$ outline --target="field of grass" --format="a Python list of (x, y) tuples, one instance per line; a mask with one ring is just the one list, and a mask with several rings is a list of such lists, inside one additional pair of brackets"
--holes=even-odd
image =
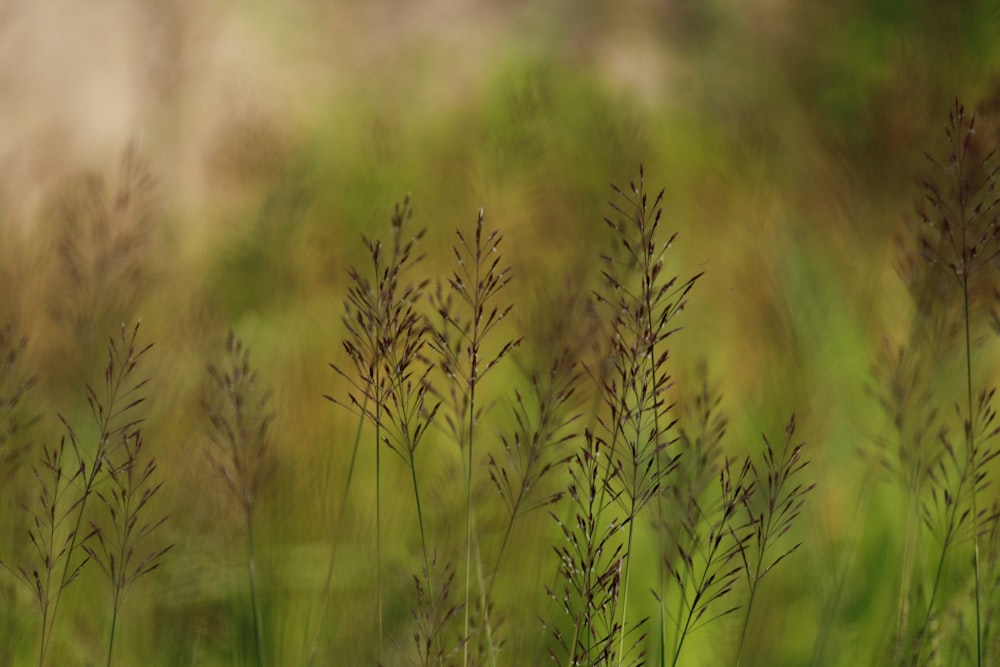
[(400, 8), (391, 3), (161, 3), (138, 10), (105, 1), (84, 12), (67, 2), (7, 9), (0, 75), (13, 93), (0, 111), (0, 360), (0, 665), (988, 665), (1000, 662), (1000, 533), (995, 409), (1000, 323), (1000, 158), (1000, 13), (989, 3), (840, 2), (807, 7), (795, 2), (497, 3), (482, 1)]

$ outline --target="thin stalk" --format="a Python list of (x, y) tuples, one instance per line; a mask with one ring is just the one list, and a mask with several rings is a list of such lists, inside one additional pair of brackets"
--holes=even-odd
[[(666, 616), (664, 604), (666, 569), (663, 556), (664, 550), (664, 538), (662, 530), (657, 530), (658, 587), (655, 595), (659, 600), (660, 626), (660, 659), (661, 667), (665, 666), (665, 632)], [(662, 449), (658, 448), (656, 454), (656, 474), (658, 480), (662, 480), (668, 472), (664, 466)], [(657, 362), (655, 343), (650, 351), (651, 369), (654, 380), (659, 377), (659, 366)], [(657, 494), (657, 519), (659, 527), (663, 525), (663, 511), (664, 495), (661, 490)], [(654, 422), (653, 427), (654, 433), (660, 434), (660, 410), (655, 407), (656, 396), (654, 390)], [(653, 304), (651, 291), (646, 290), (646, 296), (647, 312), (652, 313)], [(647, 267), (647, 275), (652, 274), (652, 267)]]
[(690, 614), (681, 629), (681, 634), (677, 641), (676, 648), (671, 664), (671, 665), (675, 667), (678, 663), (679, 658), (687, 632), (690, 630)]
[[(484, 608), (486, 608), (488, 600), (492, 593), (507, 544), (517, 515), (512, 512), (507, 522), (492, 572), (489, 578), (488, 585), (483, 586), (483, 591), (482, 600)], [(486, 626), (487, 636), (488, 656), (491, 666), (495, 667), (496, 663), (496, 656), (493, 647), (491, 624), (487, 618)], [(524, 487), (522, 486), (519, 490), (515, 507), (519, 506), (521, 501), (524, 496)]]
[[(736, 661), (736, 667), (740, 667), (742, 661), (746, 637), (753, 605), (758, 588), (760, 583), (763, 578), (764, 558), (764, 554), (762, 551), (754, 566), (753, 576), (749, 580), (749, 589), (747, 602), (745, 608), (738, 647)], [(770, 523), (774, 515), (768, 514), (768, 527), (762, 529), (762, 534), (771, 534)]]
[[(595, 522), (595, 527), (599, 525), (605, 508), (607, 495), (610, 491), (615, 470), (614, 462), (617, 454), (617, 447), (622, 431), (621, 425), (616, 420), (612, 420), (612, 431), (610, 435), (609, 450), (604, 468), (600, 485)], [(593, 645), (592, 641), (593, 637), (591, 632), (587, 632), (587, 656), (592, 653)], [(631, 524), (628, 532), (631, 539)], [(624, 637), (624, 622), (621, 629)], [(624, 399), (622, 399), (622, 408), (624, 408)], [(618, 604), (616, 599), (612, 604)], [(608, 400), (614, 400), (614, 396)], [(587, 577), (590, 578), (590, 572)]]
[[(625, 554), (624, 577), (622, 587), (623, 592), (622, 597), (621, 626), (619, 642), (618, 666), (622, 666), (624, 659), (625, 651), (624, 647), (626, 634), (626, 616), (628, 604), (629, 586), (631, 567), (632, 546), (634, 533), (635, 520), (630, 520), (629, 525), (626, 550)], [(634, 499), (630, 508), (629, 516), (634, 518), (636, 514), (636, 508)]]
[[(113, 610), (108, 645), (107, 667), (111, 667), (112, 663), (113, 650), (116, 630), (121, 600), (121, 595), (117, 586), (113, 584)], [(124, 546), (119, 553), (120, 558), (119, 562), (124, 565), (126, 556)]]
[[(638, 513), (637, 494), (642, 492), (639, 488), (633, 488), (629, 494), (630, 498), (629, 510), (626, 515), (629, 519), (626, 544), (623, 585), (622, 589), (620, 635), (619, 640), (618, 663), (619, 667), (623, 664), (625, 652), (624, 648), (627, 626), (627, 615), (631, 557), (635, 523), (634, 519)], [(611, 440), (611, 450), (609, 454), (609, 462), (605, 474), (606, 479), (602, 486), (601, 492), (602, 498), (609, 487), (612, 470), (610, 463), (615, 455), (617, 437), (623, 430), (617, 418)], [(638, 396), (638, 387), (634, 385), (630, 388), (637, 394), (636, 399), (637, 406), (634, 418), (636, 425), (635, 436), (637, 440), (642, 437), (643, 397)], [(633, 456), (632, 483), (634, 487), (638, 484), (637, 477), (639, 473), (638, 456), (638, 442), (636, 442)], [(626, 393), (630, 387), (623, 386), (621, 390), (623, 392), (619, 400), (624, 414), (628, 414)], [(637, 378), (631, 377), (631, 382), (638, 382)]]
[[(719, 540), (712, 540), (710, 535), (711, 546), (705, 557), (705, 565), (695, 589), (694, 597), (686, 610), (685, 594), (681, 593), (681, 612), (684, 619), (683, 624), (678, 617), (679, 634), (671, 664), (674, 667), (678, 664), (679, 659), (686, 637), (692, 629), (692, 623), (699, 605), (705, 592), (711, 584), (710, 575), (714, 577), (712, 570), (713, 561), (718, 550)], [(720, 522), (720, 531), (723, 524)]]
[[(44, 659), (46, 654), (47, 642), (49, 636), (50, 606), (47, 601), (42, 601), (41, 637), (39, 655), (39, 667), (44, 667)], [(56, 535), (56, 522), (52, 521), (50, 525), (48, 545), (53, 545)], [(45, 586), (46, 596), (50, 590), (51, 580), (51, 570), (47, 567), (45, 577), (46, 581)], [(58, 489), (56, 489), (54, 498), (58, 498)]]
[(900, 579), (900, 585), (897, 615), (897, 633), (894, 662), (898, 665), (902, 658), (903, 643), (906, 636), (906, 629), (909, 622), (910, 593), (913, 579), (914, 563), (917, 557), (917, 542), (919, 534), (919, 498), (915, 493), (910, 500)]
[[(384, 627), (383, 604), (383, 581), (381, 543), (381, 467), (380, 463), (381, 453), (381, 421), (382, 401), (381, 396), (375, 403), (375, 422), (376, 486), (376, 549), (377, 593), (377, 614), (379, 642), (379, 663), (384, 665)], [(375, 387), (380, 387), (379, 378), (379, 366), (375, 365)]]
[(247, 511), (246, 516), (247, 538), (248, 572), (251, 597), (256, 654), (256, 663), (258, 667), (264, 667), (264, 658), (261, 611), (259, 600), (256, 572), (252, 519), (252, 513)]
[[(961, 237), (961, 280), (962, 284), (966, 364), (966, 376), (968, 417), (965, 425), (966, 455), (972, 471), (971, 499), (974, 554), (974, 570), (977, 666), (982, 667), (981, 624), (981, 585), (977, 493), (978, 480), (973, 429), (974, 410), (973, 397), (971, 332), (971, 318), (969, 294), (969, 278), (973, 256), (968, 245), (967, 233), (970, 225), (967, 215), (966, 205), (967, 193), (962, 177), (965, 173), (967, 150), (961, 150), (958, 155), (959, 193), (959, 214)], [(971, 134), (975, 118), (973, 117), (969, 130)], [(968, 146), (968, 139), (964, 145)]]
[[(679, 653), (680, 647), (680, 643), (684, 634), (683, 629), (682, 620), (684, 616), (685, 601), (683, 592), (684, 590), (682, 586), (679, 590), (677, 602), (677, 608), (675, 624), (675, 630), (674, 647), (675, 655)], [(691, 579), (692, 573), (689, 568), (684, 568), (683, 582), (694, 581)]]
[[(516, 515), (512, 513), (507, 522), (492, 572), (489, 582), (488, 590), (492, 591), (496, 581), (497, 576), (507, 544), (511, 535)], [(524, 488), (519, 490), (517, 502), (519, 504), (524, 495)]]
[[(358, 453), (360, 446), (361, 438), (364, 422), (364, 416), (368, 400), (367, 393), (363, 398), (361, 408), (359, 414), (359, 419), (353, 444), (352, 452), (340, 511), (338, 518), (338, 524), (342, 523), (346, 509)], [(331, 560), (331, 567), (329, 572), (332, 573), (332, 557)]]
[[(978, 476), (973, 428), (973, 407), (971, 334), (968, 274), (968, 265), (962, 273), (963, 299), (965, 327), (966, 367), (968, 416), (965, 426), (966, 444), (966, 455), (972, 470), (971, 498), (974, 553), (974, 570), (977, 666), (982, 667), (981, 586), (979, 535), (977, 496)], [(964, 197), (962, 214), (964, 220)], [(963, 235), (966, 225), (962, 225)]]
[[(111, 626), (109, 635), (107, 667), (111, 667), (115, 635), (118, 617), (123, 595), (123, 590), (119, 584), (122, 576), (125, 576), (124, 568), (118, 579), (112, 579), (112, 612)], [(119, 541), (118, 558), (119, 567), (125, 568), (128, 561), (129, 544), (123, 539)], [(131, 493), (124, 500), (125, 506), (122, 515), (125, 522), (134, 515), (131, 511)]]
[[(477, 538), (475, 545), (477, 580), (480, 593), (479, 599), (484, 621), (483, 625), (486, 635), (486, 640), (487, 658), (491, 667), (496, 667), (496, 651), (494, 650), (492, 630), (492, 623), (489, 612), (489, 598), (492, 590), (486, 587), (486, 577), (483, 570), (483, 561), (480, 546)], [(478, 535), (478, 530), (474, 530), (474, 534)]]
[[(763, 577), (762, 570), (763, 572), (765, 555), (763, 551), (763, 545), (760, 546), (761, 550), (754, 566), (753, 576), (749, 580), (749, 592), (743, 620), (737, 654), (736, 667), (740, 666), (742, 660), (746, 637), (749, 625), (750, 616), (758, 587)], [(771, 535), (771, 522), (774, 515), (768, 512), (767, 519), (767, 526), (761, 528), (761, 535)]]
[[(641, 488), (636, 488), (630, 494), (630, 502), (628, 511), (626, 515), (629, 519), (628, 532), (624, 557), (624, 574), (622, 586), (621, 619), (618, 658), (619, 667), (623, 664), (625, 655), (625, 639), (627, 635), (627, 612), (628, 608), (632, 553), (636, 521), (635, 520), (641, 508), (638, 495), (644, 493)], [(634, 416), (635, 428), (634, 434), (637, 439), (642, 437), (642, 420), (645, 414), (644, 405), (647, 397), (639, 394), (638, 387), (632, 386), (633, 391), (637, 394), (636, 398), (637, 408)], [(632, 478), (632, 484), (638, 487), (639, 483), (639, 458), (641, 454), (637, 449), (634, 455)], [(653, 401), (654, 419), (655, 423), (656, 404), (655, 388)], [(659, 437), (659, 430), (654, 430), (655, 437)], [(658, 448), (658, 442), (653, 442), (653, 446)], [(637, 383), (639, 378), (630, 378)], [(659, 466), (655, 474), (660, 474)], [(650, 354), (655, 353), (651, 346)], [(659, 449), (656, 453), (659, 460)], [(639, 446), (637, 441), (635, 448)]]
[[(665, 547), (664, 535), (662, 530), (657, 530), (658, 577), (658, 583), (659, 589), (656, 595), (660, 617), (658, 625), (659, 629), (658, 647), (661, 667), (666, 667), (666, 630), (667, 616), (665, 606), (665, 587), (666, 571), (663, 554)], [(663, 502), (661, 493), (657, 501), (657, 522), (660, 527), (664, 524)], [(659, 451), (657, 457), (657, 474), (662, 475), (662, 464)]]
[[(39, 667), (44, 667), (44, 660), (46, 649), (46, 645), (44, 637), (40, 643), (39, 656)], [(44, 635), (45, 629), (47, 625), (47, 610), (43, 610), (42, 617), (42, 631)]]
[(749, 625), (750, 615), (759, 581), (761, 563), (758, 562), (754, 575), (754, 581), (751, 582), (743, 621), (742, 625), (735, 666), (740, 667), (742, 661), (746, 637)]
[[(934, 606), (942, 575), (945, 558), (947, 551), (947, 544), (942, 549), (941, 555), (938, 561), (930, 597), (928, 604), (928, 609), (926, 617), (918, 634), (918, 642), (922, 642), (924, 634), (929, 626), (933, 613)], [(915, 658), (919, 658), (920, 645), (918, 644), (915, 651)]]
[(112, 663), (113, 648), (118, 615), (116, 610), (113, 614), (111, 624), (108, 647), (107, 667), (111, 667)]
[[(913, 652), (914, 659), (919, 660), (919, 656), (922, 649), (922, 643), (926, 632), (932, 618), (945, 563), (951, 541), (955, 535), (957, 523), (958, 504), (956, 501), (951, 508), (951, 515), (948, 519), (946, 532), (942, 539), (941, 553), (936, 566), (936, 570), (930, 596), (928, 601), (926, 615), (916, 636), (917, 643)], [(961, 496), (960, 488), (956, 498)]]
[(421, 543), (425, 570), (428, 574), (428, 578), (431, 578), (430, 562), (428, 554), (426, 536), (417, 478), (413, 461), (411, 460), (410, 468), (419, 528), (421, 537)]
[[(470, 618), (470, 598), (473, 527), (472, 480), (474, 429), (476, 373), (475, 365), (473, 366), (469, 388), (468, 431), (466, 470), (466, 526), (467, 530), (466, 551), (464, 628), (464, 636), (466, 640), (463, 646), (463, 665), (468, 666)], [(475, 342), (476, 334), (474, 329), (472, 338)], [(477, 348), (474, 341), (472, 347)]]

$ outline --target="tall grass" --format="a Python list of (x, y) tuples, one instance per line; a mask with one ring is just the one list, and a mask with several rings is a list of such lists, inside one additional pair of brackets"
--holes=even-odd
[[(620, 200), (611, 203), (615, 218), (605, 219), (615, 236), (615, 254), (604, 254), (606, 288), (597, 297), (598, 302), (606, 307), (614, 368), (603, 385), (609, 414), (606, 430), (610, 458), (621, 457), (621, 495), (628, 534), (625, 552), (619, 664), (624, 659), (633, 541), (638, 515), (649, 502), (655, 501), (658, 516), (663, 516), (662, 491), (678, 459), (665, 450), (673, 442), (671, 408), (666, 398), (672, 382), (667, 365), (669, 354), (666, 340), (678, 330), (673, 318), (682, 310), (699, 274), (684, 281), (666, 272), (665, 255), (676, 238), (676, 233), (665, 239), (661, 237), (663, 189), (650, 200), (646, 192), (642, 168), (637, 183), (630, 183), (627, 191), (613, 188)], [(663, 627), (667, 615), (661, 606), (659, 627)], [(661, 569), (659, 589), (664, 585), (664, 573)]]
[[(998, 516), (984, 496), (990, 485), (990, 463), (998, 454), (991, 443), (1000, 431), (995, 423), (994, 388), (975, 388), (982, 378), (977, 371), (975, 342), (988, 324), (987, 316), (994, 297), (991, 263), (1000, 255), (1000, 216), (994, 151), (976, 131), (976, 120), (956, 99), (945, 126), (946, 147), (942, 159), (927, 155), (931, 172), (921, 185), (921, 195), (911, 233), (905, 238), (899, 269), (915, 305), (915, 320), (905, 344), (887, 343), (875, 366), (877, 397), (892, 427), (892, 436), (878, 442), (878, 459), (908, 496), (895, 634), (890, 654), (893, 664), (910, 665), (940, 659), (939, 648), (951, 640), (969, 648), (969, 663), (988, 664), (990, 659), (984, 654), (982, 540), (992, 532)], [(954, 626), (950, 620), (961, 609), (964, 593), (947, 584), (959, 550), (969, 549), (973, 620), (967, 632), (961, 622)], [(926, 535), (932, 536), (937, 546), (934, 555), (924, 558)], [(962, 364), (950, 364), (954, 348), (962, 349)], [(950, 392), (956, 378), (961, 378), (961, 399)]]
[[(80, 545), (90, 559), (95, 562), (108, 579), (112, 595), (112, 609), (107, 652), (107, 666), (113, 662), (116, 633), (126, 593), (138, 579), (156, 570), (173, 546), (152, 539), (166, 519), (165, 515), (148, 518), (151, 503), (163, 484), (155, 479), (157, 463), (144, 447), (142, 421), (137, 419), (118, 427), (114, 436), (121, 442), (111, 442), (102, 462), (107, 479), (103, 489), (95, 488), (94, 493), (104, 506), (106, 514), (103, 520), (91, 520), (92, 538)], [(152, 346), (137, 347), (138, 324), (129, 336), (122, 325), (119, 339), (110, 341), (105, 390), (103, 400), (91, 389), (89, 398), (91, 407), (103, 433), (108, 432), (107, 424), (143, 402), (145, 398), (134, 393), (145, 385), (145, 380), (122, 392), (121, 382), (139, 363)], [(120, 408), (115, 403), (127, 399), (127, 404)]]
[[(800, 525), (816, 494), (816, 450), (801, 439), (802, 411), (762, 435), (743, 438), (731, 414), (758, 429), (757, 399), (721, 392), (706, 363), (695, 373), (676, 349), (698, 330), (681, 330), (707, 279), (665, 224), (665, 191), (649, 188), (644, 167), (627, 187), (613, 187), (603, 242), (581, 265), (593, 269), (532, 312), (513, 282), (508, 240), (480, 211), (471, 230), (458, 229), (448, 269), (425, 262), (425, 235), (408, 197), (394, 207), (385, 237), (363, 235), (364, 265), (349, 267), (341, 321), (343, 362), (330, 363), (341, 386), (324, 397), (360, 421), (356, 441), (321, 441), (350, 455), (329, 562), (313, 558), (314, 521), (291, 521), (307, 508), (276, 506), (276, 517), (291, 524), (281, 555), (300, 558), (274, 578), (289, 606), (273, 613), (262, 596), (260, 511), (271, 472), (307, 451), (275, 448), (275, 403), (251, 365), (248, 347), (232, 333), (209, 368), (201, 400), (209, 463), (236, 506), (245, 555), (246, 587), (236, 594), (252, 628), (254, 663), (281, 662), (281, 627), (300, 628), (302, 599), (324, 611), (305, 623), (310, 663), (324, 658), (422, 666), (532, 664), (547, 657), (559, 665), (780, 664), (784, 656), (768, 653), (780, 641), (813, 643), (817, 663), (829, 657), (844, 626), (841, 605), (866, 622), (885, 611), (869, 661), (888, 665), (991, 664), (998, 658), (996, 582), (1000, 579), (1000, 509), (992, 483), (999, 433), (989, 345), (997, 326), (995, 265), (1000, 259), (1000, 169), (977, 120), (957, 102), (949, 114), (943, 158), (932, 159), (914, 223), (904, 236), (899, 272), (912, 299), (913, 317), (901, 340), (887, 339), (873, 365), (871, 406), (883, 413), (886, 428), (867, 450), (865, 480), (889, 477), (891, 491), (863, 484), (862, 515), (883, 513), (899, 524), (878, 554), (892, 563), (887, 583), (861, 581), (852, 543), (831, 546)], [(12, 616), (33, 605), (39, 627), (31, 661), (43, 665), (135, 659), (123, 646), (136, 581), (157, 570), (192, 579), (163, 515), (160, 468), (150, 453), (144, 372), (152, 345), (141, 344), (138, 327), (121, 329), (109, 341), (103, 386), (86, 389), (92, 422), (85, 430), (61, 417), (62, 437), (33, 449), (24, 445), (35, 384), (21, 368), (27, 344), (5, 332), (0, 338), (6, 371), (0, 393), (0, 480), (26, 475), (34, 493), (27, 503), (27, 549), (3, 568), (18, 592)], [(100, 649), (75, 646), (82, 634), (65, 618), (82, 604), (66, 593), (90, 573), (105, 575), (111, 604), (88, 628), (106, 622)], [(827, 614), (812, 620), (804, 594), (792, 590), (812, 566), (800, 551), (838, 548), (847, 565), (827, 579), (834, 590)], [(189, 655), (209, 655), (227, 643), (219, 597), (206, 593), (200, 617), (214, 646)], [(346, 529), (355, 497), (373, 499), (374, 519), (363, 540)], [(798, 624), (772, 642), (760, 639), (779, 622)], [(877, 508), (867, 504), (881, 492), (904, 501)], [(795, 595), (779, 620), (774, 595)], [(846, 530), (860, 541), (868, 536), (861, 527)], [(405, 512), (390, 501), (406, 496)], [(153, 596), (150, 614), (164, 613)], [(368, 489), (350, 488), (367, 476)]]
[(264, 484), (274, 467), (273, 443), (270, 431), (274, 416), (270, 403), (270, 394), (257, 382), (257, 373), (249, 364), (249, 349), (230, 331), (226, 341), (224, 361), (220, 364), (210, 363), (206, 369), (211, 380), (202, 400), (202, 406), (209, 425), (209, 446), (206, 451), (212, 466), (229, 489), (242, 515), (246, 539), (246, 558), (256, 663), (260, 667), (265, 664), (264, 630), (257, 572), (257, 554), (254, 538), (254, 523), (255, 509)]
[[(145, 486), (156, 466), (151, 461), (137, 477), (128, 473), (140, 459), (142, 418), (137, 409), (146, 401), (142, 393), (149, 379), (135, 379), (135, 371), (153, 345), (137, 346), (139, 324), (129, 330), (122, 324), (118, 337), (109, 339), (103, 391), (87, 386), (87, 398), (94, 424), (92, 437), (81, 437), (65, 418), (59, 417), (66, 432), (57, 445), (42, 447), (40, 460), (32, 466), (38, 493), (33, 504), (25, 507), (32, 519), (28, 537), (34, 550), (30, 561), (12, 567), (4, 565), (32, 592), (39, 611), (38, 665), (45, 665), (51, 651), (60, 603), (66, 589), (80, 576), (89, 561), (94, 560), (112, 584), (112, 616), (107, 653), (107, 665), (112, 663), (115, 634), (124, 594), (133, 581), (155, 569), (170, 546), (155, 548), (137, 560), (133, 559), (136, 542), (148, 537), (163, 521), (139, 523), (144, 508), (159, 486)], [(95, 519), (89, 500), (96, 495), (109, 512), (107, 520)], [(138, 499), (135, 495), (140, 489), (144, 492)]]
[[(947, 169), (935, 161), (938, 171), (946, 173), (944, 185), (929, 180), (924, 183), (924, 194), (928, 208), (921, 208), (919, 217), (932, 231), (920, 238), (921, 250), (928, 261), (944, 264), (960, 286), (964, 327), (966, 401), (963, 421), (964, 451), (958, 490), (952, 497), (962, 498), (967, 483), (974, 559), (975, 624), (976, 665), (983, 665), (982, 628), (982, 595), (980, 543), (983, 520), (993, 520), (980, 505), (980, 495), (986, 488), (986, 465), (998, 453), (986, 444), (1000, 431), (992, 425), (995, 415), (991, 405), (995, 389), (983, 390), (974, 401), (974, 390), (972, 334), (975, 299), (980, 275), (1000, 253), (1000, 194), (995, 191), (1000, 168), (994, 164), (995, 149), (983, 146), (977, 141), (974, 114), (966, 118), (965, 107), (956, 100), (945, 129), (948, 142)], [(942, 441), (948, 456), (956, 465), (954, 449), (947, 440)], [(938, 574), (931, 596), (932, 604), (937, 587)], [(947, 545), (950, 529), (941, 542)], [(936, 474), (931, 481), (942, 481)]]
[(805, 442), (795, 442), (796, 423), (794, 414), (786, 425), (782, 447), (776, 447), (763, 435), (764, 448), (761, 461), (754, 463), (748, 459), (748, 465), (752, 473), (752, 492), (740, 497), (745, 512), (750, 535), (746, 542), (739, 544), (739, 554), (748, 589), (735, 664), (740, 665), (743, 656), (752, 610), (763, 580), (777, 565), (801, 547), (801, 542), (788, 545), (782, 540), (802, 511), (806, 495), (815, 489), (817, 485), (801, 480), (809, 461), (804, 456)]
[(112, 595), (112, 617), (108, 640), (107, 663), (109, 667), (113, 661), (116, 632), (126, 594), (137, 580), (159, 568), (166, 554), (173, 548), (172, 544), (149, 544), (158, 527), (168, 519), (163, 515), (146, 520), (150, 503), (156, 496), (162, 484), (154, 479), (157, 468), (156, 460), (144, 452), (141, 430), (130, 433), (120, 446), (120, 451), (108, 468), (109, 483), (107, 492), (96, 491), (97, 495), (108, 511), (103, 525), (95, 523), (94, 546), (86, 544), (82, 546), (91, 560), (97, 564), (108, 579)]
[[(381, 564), (381, 511), (382, 447), (386, 446), (400, 456), (409, 469), (417, 515), (425, 581), (417, 581), (419, 601), (436, 598), (430, 555), (418, 480), (416, 452), (440, 405), (429, 398), (431, 365), (425, 350), (430, 335), (429, 321), (419, 309), (427, 282), (410, 283), (410, 275), (423, 257), (415, 252), (424, 230), (408, 236), (412, 210), (408, 198), (395, 208), (391, 221), (391, 242), (385, 248), (380, 240), (363, 239), (371, 262), (368, 276), (352, 267), (348, 272), (351, 282), (345, 307), (344, 323), (348, 336), (342, 344), (355, 369), (353, 375), (331, 363), (334, 371), (354, 387), (346, 402), (327, 395), (328, 400), (354, 411), (373, 425), (376, 468), (376, 572), (378, 592), (378, 624), (380, 640), (380, 662), (384, 661), (383, 594)], [(428, 656), (436, 653), (434, 638), (427, 636), (422, 643)], [(435, 631), (431, 623), (424, 630)]]
[[(477, 427), (484, 412), (482, 400), (476, 396), (482, 380), (512, 351), (518, 347), (522, 339), (493, 340), (496, 330), (511, 311), (512, 305), (496, 305), (496, 300), (511, 280), (511, 267), (502, 265), (499, 250), (503, 237), (497, 229), (486, 233), (484, 213), (481, 209), (471, 239), (457, 229), (458, 242), (453, 251), (457, 267), (447, 280), (447, 287), (439, 283), (430, 300), (436, 319), (431, 331), (430, 343), (448, 387), (440, 390), (448, 408), (444, 418), (451, 436), (463, 452), (465, 503), (465, 545), (463, 643), (463, 665), (470, 665), (480, 645), (480, 631), (485, 635), (487, 654), (494, 651), (486, 587), (480, 583), (478, 596), (474, 590), (472, 576), (475, 558), (479, 560), (473, 488), (478, 433)], [(471, 622), (472, 604), (477, 605), (483, 625), (473, 637)]]
[(700, 274), (683, 281), (666, 273), (666, 253), (677, 236), (659, 239), (664, 191), (649, 199), (645, 191), (643, 170), (627, 191), (613, 188), (619, 199), (611, 204), (615, 219), (609, 219), (617, 253), (602, 253), (604, 288), (595, 293), (596, 305), (603, 308), (609, 353), (601, 369), (590, 373), (598, 381), (601, 411), (594, 414), (599, 433), (586, 428), (579, 451), (571, 458), (567, 494), (572, 508), (567, 521), (553, 514), (568, 545), (556, 546), (561, 582), (547, 591), (563, 611), (545, 624), (555, 640), (549, 655), (559, 664), (643, 664), (647, 659), (646, 618), (632, 619), (629, 614), (630, 564), (636, 557), (640, 513), (651, 503), (657, 508), (647, 522), (655, 534), (659, 585), (652, 590), (659, 612), (655, 661), (678, 666), (687, 637), (705, 624), (737, 611), (739, 603), (719, 607), (746, 574), (748, 596), (736, 662), (741, 658), (750, 613), (761, 579), (797, 546), (775, 553), (774, 542), (790, 528), (812, 486), (797, 481), (806, 464), (801, 458), (801, 446), (790, 445), (795, 419), (787, 425), (784, 448), (776, 451), (765, 437), (765, 453), (760, 468), (748, 457), (735, 464), (722, 454), (727, 420), (719, 411), (721, 399), (708, 388), (707, 379), (682, 401), (683, 420), (675, 415), (667, 340), (679, 331), (675, 322)]

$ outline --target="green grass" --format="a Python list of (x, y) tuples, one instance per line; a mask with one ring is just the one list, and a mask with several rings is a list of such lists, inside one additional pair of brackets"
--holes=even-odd
[[(642, 95), (593, 74), (602, 22), (568, 22), (546, 46), (506, 47), (447, 103), (424, 99), (419, 76), (358, 82), (353, 101), (288, 123), (281, 115), (237, 118), (206, 145), (205, 199), (195, 211), (169, 176), (156, 184), (160, 148), (125, 150), (118, 171), (91, 171), (51, 189), (33, 224), (18, 226), (2, 207), (0, 389), (0, 666), (65, 664), (708, 665), (993, 664), (999, 658), (1000, 562), (995, 436), (997, 246), (996, 131), (985, 73), (995, 55), (983, 27), (949, 11), (879, 5), (794, 12), (796, 30), (753, 28), (722, 9), (683, 9), (643, 26), (670, 50), (677, 21), (690, 54), (663, 85), (634, 63)], [(829, 40), (817, 40), (824, 21), (857, 17)], [(895, 42), (898, 33), (928, 44), (926, 54)], [(436, 56), (409, 45), (414, 61)], [(951, 104), (957, 90), (976, 104)]]

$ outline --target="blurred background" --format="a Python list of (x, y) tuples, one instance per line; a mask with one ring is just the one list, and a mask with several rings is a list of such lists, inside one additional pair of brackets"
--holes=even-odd
[[(89, 418), (85, 386), (102, 382), (108, 335), (141, 319), (141, 339), (150, 342), (146, 437), (164, 482), (158, 506), (171, 515), (164, 538), (176, 544), (161, 569), (134, 585), (118, 645), (120, 664), (245, 664), (251, 646), (239, 512), (204, 456), (206, 421), (198, 406), (208, 364), (220, 358), (229, 328), (246, 342), (261, 383), (273, 392), (275, 471), (258, 510), (267, 650), (273, 664), (302, 664), (318, 627), (320, 664), (374, 664), (371, 546), (373, 454), (364, 446), (349, 497), (342, 499), (357, 419), (322, 398), (348, 391), (328, 363), (344, 364), (342, 316), (348, 266), (368, 266), (361, 236), (386, 236), (393, 205), (410, 193), (430, 279), (446, 275), (456, 228), (471, 231), (479, 211), (504, 234), (503, 254), (515, 273), (507, 295), (520, 322), (565, 289), (597, 286), (612, 182), (624, 186), (644, 167), (647, 191), (665, 189), (663, 226), (678, 233), (667, 270), (684, 278), (703, 271), (671, 343), (672, 374), (683, 384), (705, 363), (730, 421), (726, 447), (734, 456), (757, 448), (763, 431), (777, 439), (794, 411), (817, 486), (794, 533), (803, 546), (763, 588), (752, 665), (876, 664), (897, 602), (893, 550), (901, 548), (900, 498), (890, 485), (861, 492), (866, 463), (857, 453), (887, 428), (869, 389), (881, 341), (905, 335), (914, 310), (895, 268), (927, 167), (924, 151), (943, 156), (947, 115), (957, 97), (980, 116), (983, 135), (993, 139), (1000, 110), (1000, 8), (995, 2), (726, 0), (568, 1), (115, 1), (0, 2), (0, 318), (27, 346), (4, 382), (38, 379), (18, 408), (40, 420), (18, 437), (35, 447), (61, 437), (60, 415), (84, 430)], [(551, 520), (539, 511), (516, 536), (518, 584), (497, 595), (507, 607), (508, 664), (542, 664), (548, 638), (537, 621), (550, 603), (543, 589), (555, 574)], [(103, 641), (88, 640), (108, 619), (86, 602), (107, 592), (98, 577), (71, 586), (56, 635), (68, 665), (103, 661)], [(401, 657), (407, 655), (410, 581), (415, 565), (409, 492), (386, 498), (396, 625)], [(31, 664), (38, 629), (32, 592), (8, 576), (3, 585), (0, 664)], [(31, 448), (3, 479), (0, 559), (15, 560), (28, 549), (20, 507), (34, 492)], [(445, 506), (460, 494), (454, 446), (441, 437), (423, 452), (433, 502)], [(686, 664), (716, 664), (730, 647), (725, 620), (694, 635)], [(491, 427), (498, 431), (517, 373), (493, 377)], [(330, 605), (319, 606), (332, 541), (337, 565)], [(385, 472), (404, 489), (409, 471), (398, 465)], [(484, 468), (483, 503), (495, 502)]]

